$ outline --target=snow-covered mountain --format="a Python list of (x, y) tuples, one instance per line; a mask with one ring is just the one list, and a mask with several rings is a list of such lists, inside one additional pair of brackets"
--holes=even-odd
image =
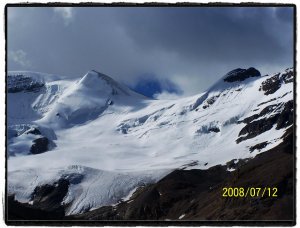
[(17, 201), (34, 203), (36, 188), (47, 184), (55, 186), (62, 180), (67, 180), (69, 184), (61, 204), (66, 205), (66, 214), (78, 214), (101, 206), (114, 204), (131, 194), (137, 187), (155, 182), (173, 170), (179, 168), (192, 169), (206, 169), (219, 164), (225, 165), (231, 161), (236, 162), (240, 159), (251, 158), (280, 144), (286, 129), (293, 124), (293, 69), (289, 68), (279, 73), (261, 76), (260, 72), (254, 68), (234, 70), (225, 75), (205, 92), (177, 100), (153, 100), (138, 94), (107, 76), (92, 70), (78, 80), (64, 80), (63, 77), (33, 72), (7, 72), (7, 91), (8, 191)]

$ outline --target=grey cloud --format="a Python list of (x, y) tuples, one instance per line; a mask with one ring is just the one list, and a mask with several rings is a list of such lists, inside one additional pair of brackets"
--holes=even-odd
[(275, 11), (275, 13), (278, 18), (279, 19), (287, 23), (291, 24), (291, 22), (293, 19), (293, 9), (291, 8), (284, 8), (280, 7), (282, 8), (277, 8)]
[[(120, 22), (125, 26), (128, 33), (142, 48), (165, 50), (177, 53), (195, 61), (203, 61), (210, 59), (215, 62), (221, 61), (232, 62), (243, 60), (244, 62), (249, 61), (266, 61), (270, 58), (279, 63), (283, 58), (281, 53), (286, 50), (291, 51), (292, 44), (281, 45), (278, 37), (292, 35), (287, 31), (283, 31), (288, 34), (281, 34), (282, 29), (278, 27), (272, 16), (272, 9), (260, 8), (246, 8), (165, 8), (153, 9), (149, 13), (147, 8), (143, 8), (138, 11), (133, 9), (118, 14), (121, 18)], [(278, 32), (275, 34), (271, 29), (276, 28)]]
[(109, 75), (122, 82), (131, 85), (143, 74), (152, 74), (162, 78), (166, 78), (178, 84), (184, 91), (186, 95), (199, 93), (208, 87), (225, 73), (237, 67), (256, 67), (264, 73), (275, 72), (283, 68), (291, 66), (293, 62), (293, 8), (249, 7), (207, 8), (197, 7), (182, 7), (126, 8), (118, 7), (72, 8), (72, 22), (66, 25), (59, 14), (49, 7), (47, 8), (10, 8), (8, 15), (8, 51), (23, 50), (31, 63), (30, 67), (17, 65), (14, 61), (8, 60), (8, 70), (31, 70), (66, 75), (72, 77), (79, 77), (92, 68)]
[(8, 59), (21, 66), (22, 67), (30, 67), (31, 65), (30, 61), (28, 60), (26, 52), (23, 52), (25, 51), (18, 49), (20, 50), (13, 51), (9, 51), (8, 54)]

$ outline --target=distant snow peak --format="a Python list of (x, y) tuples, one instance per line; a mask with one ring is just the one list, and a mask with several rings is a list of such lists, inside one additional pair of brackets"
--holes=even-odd
[(94, 70), (90, 70), (80, 79), (79, 83), (87, 88), (90, 88), (96, 90), (101, 90), (102, 92), (106, 91), (106, 92), (110, 91), (111, 95), (115, 95), (120, 94), (129, 96), (130, 94), (130, 89), (125, 86), (120, 84), (110, 77)]
[(95, 76), (99, 78), (103, 78), (104, 80), (104, 78), (108, 79), (113, 80), (113, 79), (106, 75), (95, 70), (91, 70), (87, 72), (86, 75), (86, 76), (91, 77), (91, 76)]
[[(105, 78), (103, 77), (106, 76), (96, 71), (92, 70), (90, 71), (89, 71), (80, 79), (79, 83), (86, 86), (92, 86), (96, 84), (94, 83), (99, 84), (100, 80)], [(108, 76), (105, 77), (109, 78)]]

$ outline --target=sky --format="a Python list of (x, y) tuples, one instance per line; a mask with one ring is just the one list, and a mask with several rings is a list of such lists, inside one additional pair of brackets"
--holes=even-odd
[(68, 78), (78, 78), (84, 75), (89, 70), (93, 69), (110, 76), (116, 80), (152, 97), (187, 96), (203, 92), (210, 86), (228, 72), (236, 68), (256, 67), (263, 75), (281, 71), (293, 65), (293, 12), (293, 8), (287, 7), (8, 7), (7, 14), (7, 70), (27, 70), (62, 75)]

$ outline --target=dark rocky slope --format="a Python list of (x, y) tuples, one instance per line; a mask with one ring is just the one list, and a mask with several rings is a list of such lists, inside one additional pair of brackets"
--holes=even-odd
[(8, 75), (7, 78), (7, 91), (8, 93), (27, 92), (38, 92), (42, 89), (43, 89), (45, 85), (44, 82), (36, 80), (33, 78), (32, 77), (21, 74), (16, 74), (18, 75)]
[(64, 219), (65, 215), (65, 207), (60, 204), (66, 194), (69, 186), (69, 182), (65, 179), (61, 179), (52, 185), (44, 185), (36, 188), (32, 196), (32, 204), (22, 203), (15, 201), (13, 195), (8, 197), (7, 202), (7, 212), (8, 220), (57, 220)]
[(245, 128), (244, 126), (238, 135), (242, 137), (240, 137), (236, 140), (237, 144), (244, 140), (255, 137), (271, 129), (275, 124), (277, 130), (280, 129), (285, 128), (293, 124), (294, 120), (293, 115), (294, 117), (294, 106), (293, 99), (285, 103), (280, 103), (273, 105), (268, 106), (262, 110), (259, 114), (255, 114), (240, 121), (246, 124)]

